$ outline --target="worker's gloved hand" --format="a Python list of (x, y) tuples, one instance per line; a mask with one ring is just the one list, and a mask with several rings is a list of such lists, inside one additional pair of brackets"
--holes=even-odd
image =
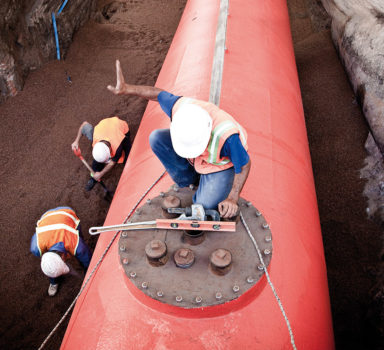
[(238, 210), (238, 206), (237, 201), (228, 198), (218, 204), (218, 206), (219, 212), (221, 217), (225, 218), (229, 218), (233, 217), (237, 214)]
[(125, 81), (124, 79), (119, 60), (116, 60), (116, 73), (117, 77), (116, 82), (116, 87), (114, 87), (110, 85), (107, 86), (108, 90), (109, 90), (116, 95), (118, 95), (123, 94), (124, 90)]
[(101, 172), (97, 172), (93, 173), (93, 176), (92, 176), (94, 180), (99, 181), (100, 181), (100, 180), (102, 176), (101, 177)]
[(79, 143), (78, 141), (74, 141), (71, 145), (72, 150), (74, 151), (79, 149)]

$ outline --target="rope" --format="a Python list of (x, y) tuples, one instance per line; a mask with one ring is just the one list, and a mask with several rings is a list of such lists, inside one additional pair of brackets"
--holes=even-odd
[(249, 228), (241, 212), (240, 213), (240, 217), (243, 224), (252, 242), (256, 249), (259, 259), (261, 263), (269, 284), (276, 299), (281, 311), (286, 323), (290, 336), (291, 343), (294, 350), (297, 350), (294, 339), (294, 336), (291, 328), (290, 323), (284, 309), (281, 301), (273, 285), (268, 272), (258, 245), (255, 239), (251, 233)]
[[(82, 287), (73, 301), (70, 305), (67, 310), (59, 321), (49, 334), (45, 339), (38, 349), (38, 350), (42, 349), (64, 320), (75, 304), (82, 292), (85, 288), (99, 266), (113, 243), (117, 236), (121, 231), (117, 231), (109, 243), (98, 261)], [(131, 215), (134, 210), (135, 210), (142, 200), (148, 193), (160, 180), (166, 172), (165, 170), (155, 181), (144, 193), (133, 207), (123, 222), (126, 223), (128, 219)]]

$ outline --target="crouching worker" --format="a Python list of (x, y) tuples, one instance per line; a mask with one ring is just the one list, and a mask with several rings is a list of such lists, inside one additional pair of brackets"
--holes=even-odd
[(171, 120), (170, 128), (153, 130), (149, 140), (152, 149), (176, 184), (182, 187), (199, 183), (198, 188), (192, 202), (202, 204), (205, 209), (218, 209), (222, 217), (230, 218), (236, 215), (238, 211), (238, 202), (242, 188), (246, 181), (251, 167), (251, 161), (247, 151), (247, 137), (245, 129), (230, 115), (211, 103), (181, 96), (177, 96), (156, 87), (132, 85), (125, 82), (119, 60), (116, 64), (117, 79), (116, 87), (108, 86), (109, 91), (117, 95), (133, 95), (150, 100), (157, 101), (164, 112)]
[(109, 171), (113, 168), (116, 163), (125, 163), (128, 157), (131, 147), (129, 128), (127, 122), (122, 120), (115, 116), (101, 120), (94, 128), (91, 124), (85, 121), (81, 124), (75, 140), (71, 146), (74, 151), (79, 148), (79, 141), (82, 135), (85, 135), (92, 143), (93, 148), (92, 153), (94, 159), (92, 164), (92, 168), (94, 172), (93, 178), (90, 178), (85, 187), (86, 191), (90, 191), (99, 180)]
[(52, 296), (56, 295), (58, 288), (59, 277), (70, 272), (68, 265), (64, 262), (69, 258), (69, 255), (76, 257), (86, 271), (89, 265), (91, 258), (91, 252), (81, 237), (80, 221), (71, 207), (58, 207), (45, 212), (37, 223), (36, 231), (31, 240), (31, 245), (30, 249), (33, 254), (41, 258), (41, 268), (44, 274), (48, 277), (50, 282), (47, 295)]

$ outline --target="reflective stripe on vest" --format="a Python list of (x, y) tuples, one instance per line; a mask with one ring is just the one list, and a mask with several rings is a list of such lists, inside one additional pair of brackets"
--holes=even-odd
[(215, 162), (218, 157), (218, 152), (220, 137), (226, 132), (235, 127), (233, 123), (230, 121), (226, 121), (222, 123), (221, 123), (213, 130), (211, 138), (208, 147), (209, 156), (208, 158), (208, 162), (212, 164), (219, 165), (223, 165), (228, 163), (231, 161), (228, 159), (224, 159), (224, 160), (220, 162)]
[[(129, 131), (129, 127), (127, 122), (122, 120), (115, 116), (116, 117), (106, 118), (102, 120), (94, 127), (93, 142), (92, 147), (98, 142), (103, 141), (108, 141), (111, 146), (111, 159), (115, 156), (116, 152), (122, 141), (125, 137), (125, 134)], [(124, 160), (124, 150), (122, 155), (118, 161), (118, 163), (122, 163)]]
[(37, 245), (39, 250), (40, 256), (57, 243), (62, 242), (66, 250), (72, 255), (76, 255), (77, 248), (79, 243), (79, 231), (76, 229), (80, 221), (72, 209), (60, 209), (56, 211), (54, 210), (45, 213), (37, 223), (36, 231)]
[(39, 223), (44, 219), (50, 216), (52, 216), (60, 214), (65, 215), (69, 217), (74, 221), (75, 225), (76, 228), (77, 226), (80, 221), (78, 218), (73, 215), (72, 215), (68, 212), (61, 210), (57, 211), (50, 211), (45, 214), (44, 214), (40, 220), (38, 220), (37, 224), (39, 227)]

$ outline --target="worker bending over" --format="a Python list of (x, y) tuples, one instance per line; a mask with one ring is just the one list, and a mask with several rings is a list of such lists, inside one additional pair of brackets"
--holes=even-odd
[(71, 207), (58, 207), (50, 210), (43, 214), (37, 224), (36, 231), (31, 240), (31, 245), (30, 249), (33, 254), (41, 258), (41, 268), (44, 274), (49, 277), (50, 284), (48, 290), (48, 296), (55, 296), (58, 290), (59, 277), (71, 271), (65, 262), (69, 257), (69, 255), (77, 257), (86, 272), (91, 259), (91, 252), (81, 237), (80, 221)]
[(82, 135), (85, 135), (92, 143), (93, 150), (92, 151), (93, 158), (92, 167), (94, 173), (87, 183), (85, 189), (88, 191), (92, 190), (97, 181), (98, 181), (109, 171), (113, 168), (116, 163), (125, 163), (128, 157), (131, 147), (129, 127), (127, 122), (116, 117), (107, 118), (102, 120), (94, 127), (85, 120), (80, 126), (75, 140), (71, 146), (73, 150), (77, 150), (79, 147), (79, 141)]
[(109, 90), (117, 95), (135, 95), (149, 100), (158, 101), (162, 109), (171, 119), (170, 129), (160, 129), (153, 131), (150, 137), (150, 144), (153, 151), (163, 164), (169, 174), (179, 187), (183, 187), (193, 184), (200, 183), (193, 199), (194, 203), (202, 204), (205, 209), (218, 209), (222, 217), (229, 218), (237, 214), (239, 196), (250, 170), (251, 161), (247, 151), (247, 134), (243, 127), (237, 123), (233, 117), (212, 103), (175, 95), (155, 87), (132, 85), (125, 83), (119, 60), (116, 64), (117, 81), (116, 87), (108, 86)]

